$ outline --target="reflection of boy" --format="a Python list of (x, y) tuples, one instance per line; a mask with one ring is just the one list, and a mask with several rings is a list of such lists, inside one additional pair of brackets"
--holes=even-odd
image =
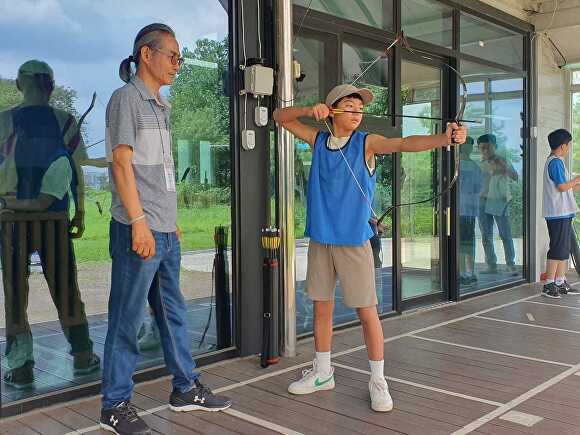
[[(21, 106), (0, 113), (0, 196), (0, 205), (5, 211), (18, 212), (50, 211), (62, 213), (68, 227), (69, 197), (75, 198), (76, 214), (70, 224), (78, 230), (73, 234), (68, 232), (63, 245), (44, 244), (40, 247), (34, 246), (35, 240), (31, 234), (22, 234), (14, 228), (6, 229), (10, 224), (9, 219), (2, 225), (7, 231), (13, 233), (9, 248), (2, 251), (13, 253), (12, 265), (7, 261), (2, 261), (4, 288), (6, 299), (6, 362), (9, 369), (3, 377), (6, 383), (22, 388), (34, 381), (34, 360), (32, 348), (32, 337), (26, 314), (29, 289), (27, 279), (20, 279), (29, 275), (28, 264), (19, 260), (18, 254), (24, 247), (26, 259), (38, 248), (45, 277), (59, 316), (64, 333), (71, 346), (75, 373), (81, 374), (99, 369), (100, 360), (92, 351), (92, 343), (89, 338), (87, 321), (78, 287), (72, 238), (82, 236), (83, 226), (82, 185), (77, 180), (79, 168), (70, 155), (78, 151), (80, 136), (73, 116), (48, 105), (54, 87), (53, 70), (44, 62), (33, 60), (25, 63), (19, 68), (17, 85), (24, 97)], [(61, 278), (62, 269), (67, 269), (67, 281), (63, 282)], [(59, 220), (51, 222), (59, 226)], [(44, 232), (48, 223), (42, 226)], [(36, 219), (31, 214), (29, 220)], [(46, 266), (52, 263), (54, 267)]]
[[(309, 143), (313, 154), (308, 184), (306, 235), (310, 237), (306, 286), (314, 305), (314, 330), (316, 354), (312, 369), (306, 370), (301, 379), (291, 384), (288, 389), (291, 394), (306, 394), (334, 388), (334, 371), (330, 362), (335, 285), (337, 277), (341, 280), (345, 305), (355, 308), (362, 324), (371, 372), (369, 387), (372, 409), (376, 411), (391, 411), (393, 404), (384, 375), (384, 344), (381, 324), (378, 317), (373, 254), (369, 240), (373, 234), (369, 221), (371, 214), (368, 206), (372, 203), (376, 180), (375, 155), (403, 152), (417, 152), (444, 146), (456, 139), (459, 144), (465, 142), (465, 128), (451, 125), (446, 134), (391, 139), (357, 130), (362, 120), (362, 108), (373, 100), (373, 94), (367, 89), (359, 89), (351, 85), (339, 85), (332, 89), (324, 102), (311, 107), (291, 107), (275, 110), (274, 117), (275, 121), (299, 138)], [(322, 132), (299, 121), (299, 116), (325, 120), (330, 117), (333, 133)]]
[(472, 160), (470, 156), (473, 151), (474, 139), (468, 136), (465, 144), (460, 149), (460, 176), (459, 174), (460, 215), (460, 285), (471, 285), (477, 282), (477, 278), (474, 267), (475, 259), (475, 220), (479, 213), (479, 196), (482, 184), (481, 181), (482, 176), (481, 171), (477, 163)]
[(580, 294), (580, 291), (569, 286), (565, 279), (565, 273), (570, 252), (570, 242), (572, 235), (572, 220), (578, 211), (573, 191), (580, 190), (580, 177), (570, 178), (563, 159), (569, 152), (572, 138), (571, 134), (562, 128), (551, 133), (548, 137), (551, 152), (546, 161), (544, 172), (543, 199), (543, 214), (547, 223), (550, 245), (547, 257), (546, 274), (547, 278), (541, 295), (552, 298), (560, 298), (562, 294)]

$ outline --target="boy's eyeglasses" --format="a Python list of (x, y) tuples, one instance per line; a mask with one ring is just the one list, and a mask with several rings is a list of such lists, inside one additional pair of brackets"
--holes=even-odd
[(184, 58), (177, 54), (169, 52), (169, 53), (164, 50), (154, 47), (152, 47), (152, 49), (170, 58), (172, 65), (177, 65), (182, 66), (184, 62)]

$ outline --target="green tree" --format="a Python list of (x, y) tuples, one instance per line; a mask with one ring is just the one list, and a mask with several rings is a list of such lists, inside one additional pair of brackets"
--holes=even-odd
[[(178, 140), (187, 141), (194, 151), (192, 166), (193, 179), (199, 180), (199, 141), (207, 141), (215, 145), (229, 145), (229, 97), (224, 93), (224, 89), (228, 88), (226, 81), (229, 63), (228, 52), (228, 38), (219, 41), (204, 39), (197, 40), (193, 49), (184, 48), (182, 55), (186, 60), (171, 88), (171, 93), (169, 99), (172, 106), (171, 116), (173, 143), (177, 147)], [(226, 159), (229, 164), (230, 159), (227, 153), (219, 152), (214, 155), (221, 161), (216, 162), (216, 166), (221, 167), (218, 182), (229, 185), (230, 175), (229, 166), (220, 160)], [(176, 159), (180, 157), (175, 153)]]
[[(77, 99), (77, 92), (70, 88), (56, 85), (50, 100), (50, 104), (54, 107), (64, 110), (78, 117), (78, 113), (75, 108), (75, 103)], [(22, 93), (17, 89), (16, 80), (0, 78), (0, 111), (2, 111), (18, 105), (22, 102)]]

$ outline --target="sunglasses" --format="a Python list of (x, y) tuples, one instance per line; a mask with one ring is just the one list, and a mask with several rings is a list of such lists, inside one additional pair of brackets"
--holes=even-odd
[(152, 49), (170, 58), (172, 65), (177, 65), (182, 66), (184, 62), (184, 58), (177, 54), (169, 52), (169, 53), (164, 50), (158, 48), (152, 47)]

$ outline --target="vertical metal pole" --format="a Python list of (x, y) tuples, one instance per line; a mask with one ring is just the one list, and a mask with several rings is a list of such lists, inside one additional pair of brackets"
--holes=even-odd
[[(280, 228), (282, 229), (281, 240), (282, 279), (284, 291), (283, 301), (284, 305), (284, 330), (283, 355), (289, 357), (296, 356), (296, 307), (295, 284), (295, 245), (294, 222), (294, 154), (293, 135), (277, 126), (278, 160), (278, 191)], [(279, 98), (278, 107), (292, 106), (293, 92), (292, 61), (293, 30), (292, 23), (292, 0), (277, 0), (277, 44), (278, 74), (277, 93)]]

